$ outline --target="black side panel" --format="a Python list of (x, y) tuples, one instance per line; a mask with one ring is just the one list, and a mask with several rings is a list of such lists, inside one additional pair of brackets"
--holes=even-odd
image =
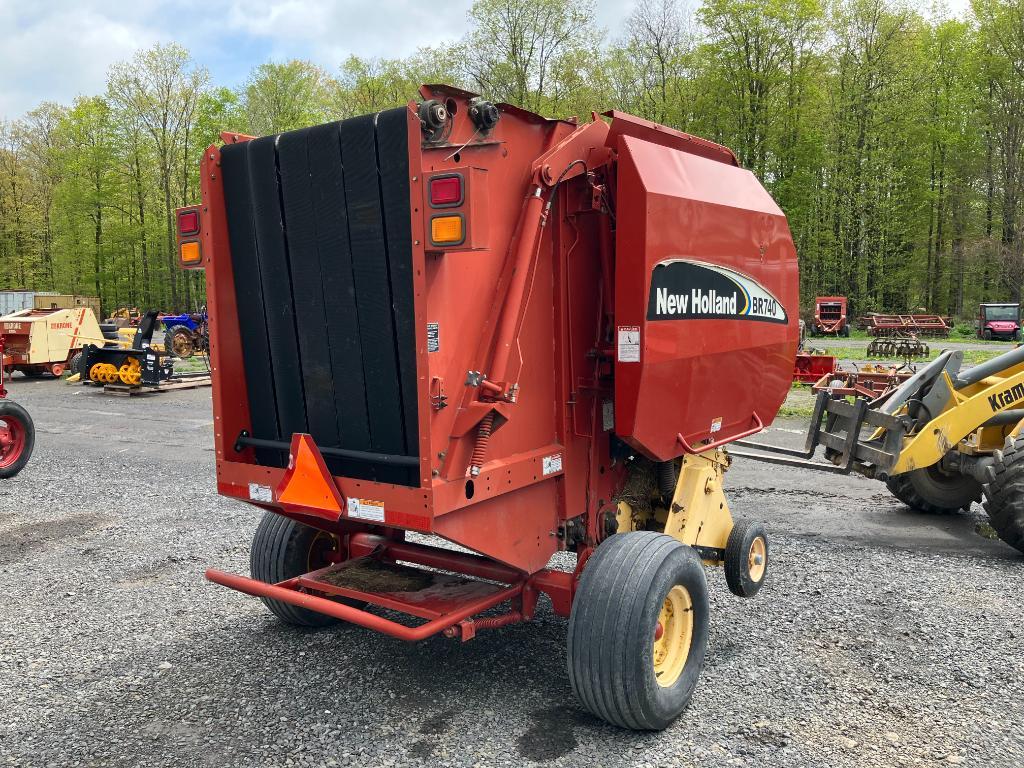
[(392, 454), (403, 453), (405, 448), (397, 358), (395, 350), (391, 292), (377, 164), (374, 116), (367, 115), (343, 121), (339, 127), (344, 171), (355, 294), (363, 356), (362, 360), (372, 448), (376, 451)]
[(401, 108), (380, 112), (377, 117), (377, 152), (380, 176), (381, 199), (384, 218), (392, 294), (396, 338), (410, 340), (410, 342), (397, 345), (399, 376), (403, 414), (405, 449), (411, 455), (418, 453), (415, 328), (412, 262), (409, 250), (412, 238), (408, 182), (409, 171), (408, 164), (407, 109)]
[(298, 346), (309, 431), (318, 445), (333, 446), (339, 442), (330, 349), (326, 332), (327, 327), (321, 265), (317, 243), (317, 225), (314, 209), (307, 149), (308, 130), (281, 134), (278, 143), (278, 151), (282, 206), (286, 223), (286, 237), (294, 302), (296, 328), (303, 330), (298, 335)]
[[(418, 456), (414, 307), (406, 113), (399, 109), (228, 146), (221, 151), (246, 379), (251, 407), (253, 437), (288, 442), (295, 432), (310, 432), (321, 448), (340, 448), (399, 456)], [(333, 457), (326, 460), (334, 474), (418, 486), (418, 470)], [(259, 464), (284, 467), (286, 452), (262, 450), (257, 453)]]
[[(273, 383), (270, 368), (270, 357), (262, 287), (252, 211), (248, 165), (248, 143), (225, 145), (221, 152), (221, 167), (223, 175), (227, 220), (238, 308), (238, 317), (244, 365), (251, 415), (251, 428), (253, 436), (263, 439), (280, 439)], [(259, 448), (256, 452), (259, 463), (269, 465), (280, 459), (277, 452)]]
[(292, 288), (283, 230), (284, 226), (276, 163), (276, 136), (257, 139), (249, 143), (249, 167), (254, 216), (261, 276), (278, 416), (282, 436), (289, 441), (292, 434), (308, 431), (299, 361)]
[[(362, 361), (362, 352), (352, 275), (352, 260), (349, 246), (348, 221), (338, 124), (332, 123), (308, 129), (309, 168), (316, 223), (316, 236), (322, 274), (322, 289), (325, 300), (325, 327), (331, 353), (334, 404), (341, 436), (339, 446), (347, 449), (369, 451), (371, 447)], [(349, 463), (336, 470), (343, 475), (362, 477), (356, 466)]]

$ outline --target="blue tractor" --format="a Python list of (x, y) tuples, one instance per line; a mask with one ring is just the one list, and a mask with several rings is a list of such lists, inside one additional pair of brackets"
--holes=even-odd
[(198, 313), (189, 313), (173, 316), (169, 315), (161, 318), (165, 331), (165, 351), (179, 358), (188, 358), (197, 353), (204, 354), (209, 351), (209, 341), (208, 318), (206, 308), (202, 307)]

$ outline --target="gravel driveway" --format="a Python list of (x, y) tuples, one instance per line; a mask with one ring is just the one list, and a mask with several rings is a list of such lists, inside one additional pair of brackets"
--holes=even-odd
[[(773, 534), (770, 579), (755, 601), (730, 596), (720, 571), (711, 571), (713, 625), (706, 668), (689, 712), (663, 734), (630, 733), (602, 724), (575, 707), (563, 660), (567, 624), (544, 601), (535, 622), (481, 634), (467, 645), (437, 637), (411, 646), (351, 626), (309, 632), (277, 624), (257, 601), (203, 581), (206, 565), (244, 573), (257, 511), (215, 495), (209, 390), (182, 391), (146, 398), (116, 399), (83, 387), (15, 378), (10, 393), (32, 411), (39, 430), (35, 457), (20, 477), (0, 483), (0, 569), (6, 597), (0, 632), (0, 764), (145, 766), (492, 765), (608, 766), (628, 765), (781, 766), (1024, 765), (1024, 630), (1021, 626), (1024, 557), (974, 532), (981, 511), (938, 520), (910, 514), (874, 482), (738, 462), (727, 478), (735, 514), (763, 518)], [(800, 425), (784, 423), (774, 436), (793, 440)]]

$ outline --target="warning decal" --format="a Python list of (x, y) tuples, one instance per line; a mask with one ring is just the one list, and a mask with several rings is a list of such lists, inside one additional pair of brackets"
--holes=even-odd
[(249, 483), (248, 487), (249, 491), (249, 498), (254, 501), (271, 503), (273, 500), (272, 491), (270, 487), (254, 483)]
[(618, 326), (618, 334), (617, 357), (618, 362), (640, 362), (640, 330), (639, 326)]
[(655, 266), (652, 276), (647, 315), (649, 321), (722, 318), (786, 324), (789, 320), (784, 307), (769, 291), (750, 277), (723, 267), (682, 259), (673, 259), (660, 262)]
[(354, 498), (347, 499), (347, 510), (349, 518), (355, 518), (367, 520), (375, 522), (384, 522), (384, 507), (383, 502), (371, 500)]

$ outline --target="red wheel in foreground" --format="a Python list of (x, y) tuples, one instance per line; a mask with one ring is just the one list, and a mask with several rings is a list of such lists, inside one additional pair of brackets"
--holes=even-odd
[(0, 400), (0, 478), (9, 478), (18, 474), (28, 461), (33, 450), (35, 433), (34, 426), (31, 418), (25, 409), (10, 400)]
[(53, 363), (50, 367), (50, 372), (53, 376), (58, 378), (62, 376), (64, 372), (65, 368), (65, 363)]

